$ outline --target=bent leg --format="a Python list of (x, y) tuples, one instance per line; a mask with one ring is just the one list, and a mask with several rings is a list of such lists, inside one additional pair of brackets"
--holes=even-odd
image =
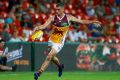
[(47, 68), (52, 59), (56, 54), (56, 50), (52, 48), (52, 49), (48, 55), (47, 55), (46, 59), (39, 70), (37, 70), (41, 73)]
[(54, 56), (52, 59), (52, 62), (57, 65), (58, 69), (60, 66), (60, 62), (58, 58), (56, 57), (58, 56)]
[(64, 65), (60, 63), (59, 59), (55, 56), (52, 58), (52, 62), (57, 65), (58, 69), (58, 76), (61, 77), (62, 76), (63, 68), (64, 70)]
[(12, 69), (12, 67), (11, 67), (0, 65), (0, 69), (3, 70), (11, 71)]

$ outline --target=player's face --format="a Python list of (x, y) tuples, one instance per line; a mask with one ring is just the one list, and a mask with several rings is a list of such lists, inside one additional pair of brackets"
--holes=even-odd
[(60, 14), (64, 13), (64, 8), (62, 7), (56, 7), (56, 14), (58, 15), (62, 15)]

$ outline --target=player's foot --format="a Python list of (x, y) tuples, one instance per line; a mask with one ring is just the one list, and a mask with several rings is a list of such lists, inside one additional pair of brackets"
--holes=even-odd
[(41, 75), (37, 72), (35, 73), (34, 74), (34, 80), (38, 80), (38, 77)]
[(58, 76), (61, 77), (62, 76), (63, 68), (64, 70), (64, 65), (62, 63), (58, 69)]

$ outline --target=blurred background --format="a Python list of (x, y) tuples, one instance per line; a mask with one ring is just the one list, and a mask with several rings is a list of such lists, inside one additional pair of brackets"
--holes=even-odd
[[(43, 39), (33, 41), (29, 40), (32, 33), (32, 31), (35, 27), (36, 24), (43, 24), (50, 16), (55, 15), (55, 7), (56, 3), (60, 2), (64, 2), (65, 4), (65, 11), (63, 11), (67, 14), (70, 14), (80, 19), (94, 20), (98, 20), (102, 23), (101, 25), (91, 24), (87, 25), (76, 23), (71, 22), (70, 28), (67, 36), (65, 45), (61, 51), (58, 55), (63, 63), (64, 63), (66, 67), (65, 68), (66, 71), (79, 71), (77, 70), (84, 71), (120, 71), (120, 0), (0, 0), (0, 37), (5, 40), (8, 51), (12, 56), (11, 58), (8, 58), (7, 65), (11, 66), (16, 64), (18, 66), (17, 71), (33, 71), (37, 70), (44, 60), (47, 54), (46, 52), (47, 46), (47, 42), (49, 38), (51, 29), (51, 27), (46, 28), (48, 29), (43, 30), (44, 34), (42, 38)], [(47, 70), (50, 71), (54, 71), (54, 66), (52, 63)]]

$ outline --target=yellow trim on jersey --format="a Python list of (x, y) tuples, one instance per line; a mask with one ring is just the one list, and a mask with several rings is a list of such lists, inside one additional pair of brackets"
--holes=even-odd
[(50, 39), (52, 42), (57, 43), (62, 43), (63, 39), (67, 33), (67, 32), (69, 28), (69, 26), (63, 27), (61, 27), (53, 26), (52, 35), (51, 33)]

